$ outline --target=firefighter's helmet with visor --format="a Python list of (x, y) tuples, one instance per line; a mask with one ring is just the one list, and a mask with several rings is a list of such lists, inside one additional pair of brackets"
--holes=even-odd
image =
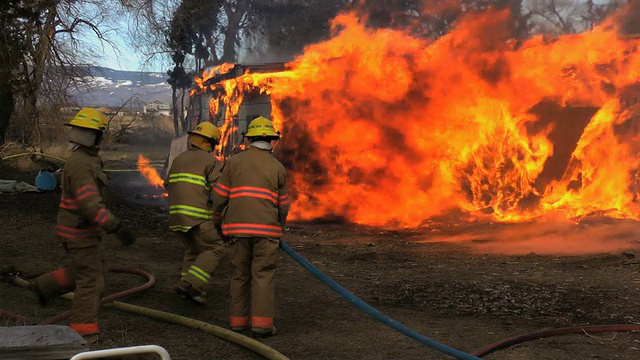
[(280, 138), (280, 133), (276, 131), (271, 120), (261, 116), (256, 118), (250, 122), (244, 135), (249, 138), (256, 137), (264, 137), (276, 139)]
[(108, 127), (109, 120), (104, 113), (99, 110), (94, 108), (87, 107), (80, 110), (70, 122), (64, 125), (82, 128), (100, 131), (106, 131)]
[(197, 125), (194, 130), (189, 132), (189, 134), (193, 134), (202, 136), (208, 139), (215, 141), (219, 141), (220, 135), (219, 129), (214, 125), (210, 122), (206, 121), (208, 122), (203, 122)]

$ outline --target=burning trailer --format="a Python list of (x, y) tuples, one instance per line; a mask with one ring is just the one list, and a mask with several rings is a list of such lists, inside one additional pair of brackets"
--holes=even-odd
[[(252, 64), (224, 64), (205, 69), (195, 79), (196, 86), (190, 90), (190, 98), (185, 120), (188, 129), (192, 129), (201, 122), (208, 121), (221, 128), (221, 144), (216, 151), (216, 157), (225, 158), (243, 149), (243, 132), (245, 132), (250, 121), (260, 116), (272, 119), (271, 108), (271, 102), (269, 95), (256, 88), (233, 89), (232, 93), (226, 94), (225, 82), (232, 82), (236, 79), (246, 74), (270, 73), (284, 71), (286, 67), (286, 63)], [(167, 166), (169, 166), (174, 158), (187, 148), (187, 133), (173, 140), (171, 146)]]
[[(289, 63), (255, 65), (225, 64), (205, 71), (196, 78), (189, 120), (194, 124), (206, 119), (220, 126), (224, 137), (216, 155), (226, 157), (241, 149), (242, 132), (248, 121), (258, 115), (269, 115), (283, 135), (276, 152), (289, 171), (294, 200), (290, 217), (297, 220), (336, 218), (362, 225), (397, 227), (424, 226), (431, 219), (455, 213), (457, 218), (506, 222), (525, 222), (547, 216), (574, 219), (601, 212), (615, 218), (638, 219), (640, 211), (637, 201), (639, 160), (638, 117), (638, 37), (621, 37), (615, 25), (609, 22), (588, 32), (548, 38), (541, 36), (515, 42), (499, 31), (508, 14), (503, 12), (489, 12), (462, 20), (454, 31), (436, 40), (419, 39), (395, 30), (368, 29), (355, 15), (343, 14), (332, 21), (336, 35), (328, 41), (307, 47), (304, 54)], [(489, 33), (493, 36), (470, 36)]]

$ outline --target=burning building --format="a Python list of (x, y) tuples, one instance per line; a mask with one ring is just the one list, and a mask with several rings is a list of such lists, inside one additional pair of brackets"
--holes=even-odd
[(538, 36), (515, 42), (500, 32), (509, 14), (505, 12), (488, 12), (461, 20), (452, 32), (436, 40), (416, 38), (397, 30), (367, 28), (355, 15), (343, 14), (333, 20), (334, 35), (330, 40), (307, 47), (303, 55), (290, 63), (255, 66), (225, 64), (200, 74), (191, 95), (205, 99), (194, 121), (207, 117), (223, 129), (223, 141), (217, 153), (224, 158), (237, 150), (245, 124), (257, 115), (269, 115), (284, 135), (275, 152), (288, 168), (294, 196), (292, 218), (303, 220), (335, 216), (351, 222), (377, 226), (419, 226), (427, 219), (454, 212), (468, 217), (513, 222), (553, 215), (573, 219), (597, 212), (618, 218), (638, 219), (638, 118), (636, 114), (640, 92), (640, 60), (637, 37), (621, 37), (612, 19), (588, 32), (549, 38)]
[(209, 121), (223, 128), (223, 139), (219, 151), (226, 157), (240, 149), (243, 140), (242, 135), (251, 120), (260, 116), (271, 118), (271, 100), (267, 92), (259, 87), (248, 86), (235, 88), (233, 85), (246, 74), (269, 74), (284, 71), (286, 63), (272, 63), (270, 64), (225, 64), (207, 69), (195, 79), (197, 86), (190, 92), (191, 98), (189, 112), (187, 116), (187, 122), (192, 127), (201, 121)]

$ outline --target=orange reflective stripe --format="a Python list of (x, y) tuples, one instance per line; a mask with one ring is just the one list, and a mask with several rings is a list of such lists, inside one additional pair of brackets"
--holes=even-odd
[(231, 224), (223, 224), (222, 227), (232, 229), (230, 228), (251, 227), (265, 229), (272, 229), (281, 230), (281, 227), (277, 225), (256, 224), (248, 223), (233, 223)]
[(103, 227), (107, 220), (111, 217), (111, 213), (106, 209), (105, 208), (101, 208), (97, 213), (93, 221)]
[(237, 192), (247, 191), (252, 192), (257, 192), (267, 194), (274, 198), (277, 198), (278, 196), (276, 193), (265, 188), (248, 186), (242, 186), (240, 187), (235, 187), (230, 189), (230, 193)]
[(242, 317), (233, 316), (229, 316), (229, 322), (231, 327), (236, 327), (247, 326), (249, 323), (249, 318), (248, 316)]
[(228, 235), (252, 234), (265, 236), (278, 237), (282, 236), (282, 227), (275, 225), (254, 224), (242, 223), (237, 223), (235, 224), (223, 224), (222, 226), (223, 234)]
[(54, 270), (51, 274), (55, 282), (59, 285), (65, 288), (70, 288), (70, 282), (68, 277), (64, 268), (61, 268)]
[(277, 204), (278, 199), (278, 195), (276, 193), (265, 188), (248, 186), (242, 186), (240, 187), (235, 187), (230, 189), (230, 198), (247, 197), (251, 197), (264, 199), (269, 200), (275, 204)]
[(88, 335), (95, 334), (99, 333), (98, 323), (89, 323), (85, 324), (79, 323), (70, 323), (70, 327), (79, 334), (82, 335)]
[(281, 195), (278, 197), (278, 201), (280, 205), (285, 205), (289, 203), (289, 199), (288, 194), (283, 194), (285, 195)]
[(229, 197), (229, 191), (230, 191), (229, 187), (226, 186), (220, 183), (217, 183), (214, 187), (214, 191), (220, 195), (224, 197)]
[(78, 205), (76, 203), (75, 199), (69, 199), (62, 196), (61, 198), (60, 207), (69, 210), (74, 210), (78, 209)]
[(282, 237), (282, 231), (268, 231), (256, 229), (248, 228), (243, 228), (241, 229), (223, 230), (223, 235), (239, 235), (248, 234), (269, 237)]
[(99, 193), (96, 187), (92, 185), (85, 185), (76, 191), (76, 200), (81, 200), (89, 196), (94, 195), (99, 196)]
[(252, 327), (255, 327), (268, 329), (272, 327), (273, 325), (273, 317), (262, 317), (252, 316), (251, 319)]

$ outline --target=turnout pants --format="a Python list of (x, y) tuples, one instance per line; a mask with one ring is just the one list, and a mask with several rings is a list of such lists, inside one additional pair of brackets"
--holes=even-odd
[(186, 233), (180, 233), (185, 250), (181, 271), (181, 276), (182, 280), (188, 282), (198, 291), (205, 291), (211, 279), (211, 275), (218, 266), (220, 261), (224, 254), (225, 245), (212, 221), (206, 221), (192, 228)]
[(67, 266), (42, 275), (35, 279), (35, 283), (46, 298), (54, 298), (71, 291), (75, 292), (71, 306), (70, 327), (81, 335), (99, 334), (98, 319), (101, 298), (105, 285), (105, 276), (108, 269), (106, 265), (101, 243), (84, 247), (75, 247), (69, 244), (64, 245), (69, 259)]
[(278, 261), (279, 239), (258, 237), (246, 238), (233, 238), (234, 245), (231, 263), (233, 267), (230, 285), (230, 315), (229, 319), (231, 327), (241, 327), (251, 325), (252, 328), (271, 329), (275, 312), (275, 286), (274, 277)]

